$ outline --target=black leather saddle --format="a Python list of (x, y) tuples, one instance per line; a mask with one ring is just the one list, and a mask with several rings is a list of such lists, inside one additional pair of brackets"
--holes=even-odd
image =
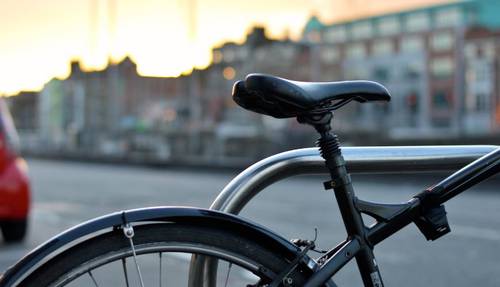
[(234, 101), (244, 108), (255, 112), (272, 116), (278, 118), (287, 118), (310, 114), (320, 114), (334, 110), (344, 105), (353, 100), (361, 103), (373, 101), (390, 101), (390, 95), (387, 89), (379, 83), (368, 81), (315, 82), (305, 82), (293, 81), (265, 74), (249, 74), (245, 79), (234, 84), (232, 94)]

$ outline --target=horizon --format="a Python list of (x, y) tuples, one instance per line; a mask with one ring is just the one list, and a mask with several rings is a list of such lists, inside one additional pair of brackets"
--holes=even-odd
[(40, 91), (47, 82), (54, 78), (63, 79), (69, 76), (71, 61), (78, 61), (83, 71), (97, 71), (105, 69), (109, 62), (118, 63), (128, 56), (137, 64), (137, 71), (140, 76), (167, 77), (177, 77), (196, 68), (206, 68), (211, 62), (211, 49), (227, 42), (242, 43), (251, 27), (264, 26), (269, 38), (282, 39), (288, 36), (295, 41), (299, 39), (303, 28), (309, 18), (315, 14), (323, 23), (331, 23), (455, 1), (445, 0), (396, 0), (389, 4), (380, 0), (343, 0), (335, 1), (319, 0), (313, 1), (293, 0), (284, 5), (278, 1), (257, 0), (250, 4), (243, 1), (226, 2), (222, 0), (181, 0), (165, 2), (154, 0), (143, 1), (140, 5), (133, 0), (93, 0), (68, 3), (63, 0), (52, 0), (49, 5), (33, 0), (0, 0), (0, 17), (3, 23), (0, 28), (0, 96), (12, 96), (24, 91)]

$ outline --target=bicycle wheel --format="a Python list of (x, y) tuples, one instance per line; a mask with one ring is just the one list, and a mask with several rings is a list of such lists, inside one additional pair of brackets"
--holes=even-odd
[[(21, 282), (20, 286), (131, 286), (188, 286), (189, 271), (189, 262), (192, 255), (218, 259), (217, 286), (263, 286), (272, 281), (272, 277), (284, 270), (293, 258), (287, 258), (241, 235), (215, 228), (198, 225), (171, 224), (151, 224), (135, 226), (133, 241), (136, 256), (134, 257), (129, 239), (125, 237), (123, 231), (119, 229), (82, 242), (50, 260), (41, 266)], [(293, 284), (287, 286), (301, 286), (307, 273), (299, 266), (290, 277)]]

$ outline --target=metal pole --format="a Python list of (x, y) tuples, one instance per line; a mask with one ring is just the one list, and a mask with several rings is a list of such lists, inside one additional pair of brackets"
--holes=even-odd
[[(382, 147), (344, 147), (342, 150), (347, 166), (348, 173), (405, 173), (443, 171), (458, 169), (491, 151), (495, 150), (498, 146), (486, 145), (479, 146), (404, 146)], [(209, 208), (235, 214), (238, 214), (247, 203), (264, 188), (282, 179), (297, 175), (308, 174), (328, 174), (327, 170), (317, 148), (304, 148), (285, 152), (269, 157), (254, 164), (242, 172), (225, 187)]]

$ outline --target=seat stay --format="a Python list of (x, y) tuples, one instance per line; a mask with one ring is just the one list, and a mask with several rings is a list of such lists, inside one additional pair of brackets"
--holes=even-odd
[(343, 242), (335, 248), (335, 253), (326, 261), (322, 264), (320, 269), (314, 273), (304, 285), (304, 287), (309, 287), (322, 286), (332, 277), (344, 266), (354, 258), (361, 248), (360, 242), (357, 238), (353, 238)]

